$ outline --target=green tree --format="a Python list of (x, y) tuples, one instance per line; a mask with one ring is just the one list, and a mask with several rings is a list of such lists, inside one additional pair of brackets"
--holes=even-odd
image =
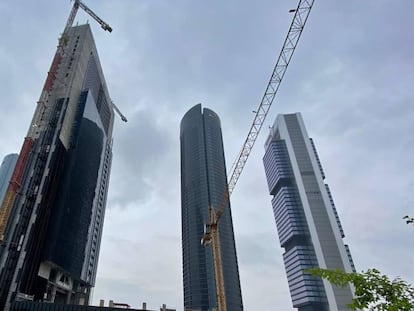
[[(414, 289), (412, 285), (398, 277), (392, 280), (375, 269), (370, 269), (365, 272), (357, 273), (347, 273), (341, 270), (330, 270), (317, 268), (305, 270), (309, 273), (327, 280), (332, 284), (340, 287), (344, 287), (351, 284), (354, 288), (355, 299), (347, 306), (352, 310), (356, 310), (367, 309), (373, 311), (410, 311), (414, 310)], [(403, 217), (407, 224), (414, 224), (414, 218), (407, 215)]]
[(414, 310), (414, 288), (408, 283), (400, 278), (396, 278), (391, 281), (386, 275), (382, 275), (377, 269), (370, 269), (365, 272), (357, 273), (347, 273), (341, 270), (309, 269), (307, 272), (327, 280), (332, 284), (343, 288), (349, 284), (353, 285), (355, 292), (355, 297), (348, 307), (352, 310), (359, 310), (366, 309), (374, 311), (410, 311)]

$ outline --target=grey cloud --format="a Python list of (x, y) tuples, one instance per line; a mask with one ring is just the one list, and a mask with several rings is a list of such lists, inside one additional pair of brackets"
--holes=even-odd
[(170, 147), (170, 143), (164, 129), (157, 127), (154, 121), (156, 117), (153, 113), (148, 111), (141, 111), (132, 116), (128, 123), (118, 124), (116, 129), (120, 138), (115, 138), (114, 147), (113, 173), (111, 177), (111, 191), (114, 191), (111, 199), (122, 205), (127, 204), (131, 197), (131, 193), (135, 194), (133, 200), (144, 201), (148, 199), (152, 189), (157, 186), (148, 181), (150, 178), (160, 167), (163, 157)]
[(271, 269), (277, 266), (282, 264), (282, 261), (280, 255), (281, 252), (278, 241), (276, 238), (276, 232), (275, 235), (275, 239), (270, 239), (268, 234), (260, 234), (242, 235), (238, 236), (238, 247), (239, 251), (238, 256), (240, 257), (239, 261), (240, 265), (246, 266), (250, 266), (254, 269), (258, 269), (258, 271), (265, 271), (270, 268)]

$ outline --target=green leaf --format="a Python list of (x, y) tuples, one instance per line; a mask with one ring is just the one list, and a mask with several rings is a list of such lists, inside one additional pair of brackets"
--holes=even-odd
[(353, 285), (355, 298), (350, 302), (349, 307), (352, 310), (368, 309), (374, 311), (410, 311), (414, 310), (414, 289), (410, 284), (398, 277), (391, 281), (386, 275), (382, 275), (377, 269), (370, 269), (365, 272), (357, 273), (347, 273), (341, 270), (313, 269), (309, 269), (304, 272), (306, 272), (325, 279), (335, 286), (344, 287), (348, 285)]

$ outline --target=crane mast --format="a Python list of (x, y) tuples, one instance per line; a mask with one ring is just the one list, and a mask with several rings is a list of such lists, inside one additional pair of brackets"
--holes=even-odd
[(209, 206), (209, 223), (205, 225), (205, 233), (201, 241), (204, 246), (212, 243), (214, 268), (216, 279), (215, 278), (217, 297), (218, 311), (227, 311), (225, 290), (224, 285), (223, 272), (218, 225), (220, 219), (228, 203), (229, 197), (232, 193), (243, 170), (273, 102), (287, 69), (300, 38), (309, 15), (315, 0), (300, 0), (296, 9), (288, 11), (295, 14), (294, 16), (271, 76), (259, 106), (255, 113), (254, 119), (244, 143), (231, 170), (230, 178), (222, 197), (221, 203), (216, 212), (213, 207)]

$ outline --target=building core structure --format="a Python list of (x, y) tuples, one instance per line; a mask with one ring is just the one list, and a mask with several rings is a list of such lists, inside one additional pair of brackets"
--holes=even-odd
[[(182, 235), (183, 274), (184, 296), (184, 310), (212, 311), (217, 309), (217, 296), (216, 292), (212, 250), (210, 246), (206, 247), (200, 243), (204, 233), (204, 226), (209, 220), (209, 205), (218, 210), (227, 189), (227, 178), (220, 120), (215, 112), (207, 108), (202, 109), (200, 103), (189, 110), (184, 116), (181, 122), (180, 133), (181, 155), (181, 201)], [(221, 251), (225, 292), (228, 311), (241, 311), (243, 308), (237, 259), (230, 204), (227, 199), (227, 205), (219, 223)]]
[(105, 210), (112, 154), (112, 134), (114, 113), (90, 27), (86, 24), (67, 28), (61, 38), (21, 151), (0, 211), (0, 310), (8, 310), (14, 301), (29, 300), (59, 303), (88, 304), (95, 281)]
[(14, 154), (9, 154), (5, 156), (1, 164), (0, 169), (0, 207), (1, 209), (1, 204), (3, 200), (11, 178), (13, 172), (17, 161), (18, 155), (19, 154), (12, 153)]
[(350, 287), (341, 288), (333, 286), (327, 281), (311, 276), (303, 270), (310, 268), (338, 269), (348, 272), (356, 271), (354, 266), (348, 246), (343, 243), (344, 233), (328, 185), (324, 183), (325, 176), (312, 139), (308, 135), (300, 113), (278, 115), (265, 144), (265, 154), (263, 160), (269, 191), (272, 196), (272, 203), (280, 244), (284, 249), (283, 258), (293, 306), (300, 311), (344, 311), (349, 309), (345, 306), (352, 302), (353, 294)]

